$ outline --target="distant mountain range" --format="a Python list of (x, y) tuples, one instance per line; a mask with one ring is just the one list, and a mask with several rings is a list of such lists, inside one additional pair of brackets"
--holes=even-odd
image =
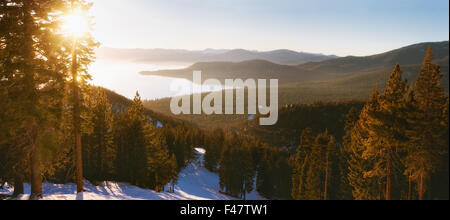
[[(203, 79), (210, 78), (222, 79), (233, 78), (276, 78), (280, 80), (278, 101), (280, 106), (314, 103), (318, 101), (325, 102), (344, 102), (355, 100), (365, 101), (374, 87), (378, 86), (379, 90), (383, 89), (396, 63), (400, 64), (404, 74), (410, 83), (417, 79), (418, 72), (425, 56), (426, 49), (430, 44), (433, 48), (434, 62), (440, 65), (443, 76), (442, 85), (448, 93), (449, 85), (449, 65), (448, 61), (449, 51), (449, 41), (443, 42), (416, 44), (373, 56), (359, 57), (352, 56), (317, 62), (311, 62), (298, 65), (283, 65), (263, 60), (255, 60), (239, 62), (201, 62), (181, 70), (170, 70), (150, 72), (143, 72), (142, 74), (167, 76), (191, 79), (193, 70), (201, 70)], [(248, 121), (248, 115), (174, 115), (174, 117), (197, 124), (203, 128), (230, 125), (234, 126)], [(145, 102), (146, 107), (158, 112), (166, 113), (170, 111), (170, 98)], [(265, 135), (271, 132), (278, 137), (282, 137), (282, 134), (291, 134), (281, 128), (278, 133), (270, 128), (268, 133), (257, 129), (261, 126), (255, 126), (257, 132), (261, 132), (259, 136), (274, 137)], [(294, 120), (290, 117), (284, 117), (280, 111), (280, 121), (289, 121), (297, 125), (298, 120)], [(338, 107), (341, 116), (348, 112), (347, 108)], [(305, 118), (310, 119), (310, 113), (305, 113)], [(342, 120), (338, 117), (333, 119), (322, 117), (331, 120)], [(310, 121), (314, 127), (316, 121)], [(294, 133), (298, 134), (298, 129)], [(291, 110), (286, 112), (290, 114)]]
[(158, 62), (185, 63), (210, 62), (239, 62), (251, 60), (264, 60), (278, 64), (291, 65), (296, 65), (308, 62), (317, 62), (337, 58), (337, 56), (331, 55), (331, 56), (293, 51), (289, 50), (278, 50), (265, 52), (244, 50), (245, 49), (225, 50), (209, 49), (198, 51), (181, 50), (159, 49), (125, 49), (103, 48), (97, 49), (97, 57), (101, 59), (111, 59), (130, 60), (136, 62), (141, 62), (145, 63)]
[[(278, 78), (281, 83), (308, 82), (322, 82), (326, 81), (335, 83), (339, 83), (343, 85), (347, 82), (362, 82), (368, 86), (373, 86), (378, 83), (384, 84), (385, 76), (391, 72), (395, 64), (399, 63), (403, 69), (406, 77), (414, 80), (425, 56), (426, 50), (428, 46), (432, 46), (435, 63), (439, 64), (444, 75), (444, 87), (448, 88), (449, 43), (449, 41), (444, 42), (422, 43), (405, 47), (384, 53), (371, 56), (359, 57), (352, 56), (305, 63), (297, 65), (283, 65), (265, 60), (251, 60), (240, 62), (199, 62), (185, 69), (177, 70), (171, 70), (149, 71), (141, 72), (145, 75), (155, 75), (192, 79), (192, 71), (197, 70), (201, 70), (204, 78), (215, 78), (220, 80), (238, 78)], [(374, 83), (371, 84), (366, 82), (367, 80)]]

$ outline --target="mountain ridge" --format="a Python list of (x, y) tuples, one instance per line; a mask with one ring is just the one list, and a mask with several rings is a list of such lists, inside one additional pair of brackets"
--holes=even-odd
[(205, 62), (238, 62), (250, 60), (262, 59), (279, 64), (290, 65), (297, 65), (303, 63), (314, 61), (320, 61), (337, 58), (335, 55), (327, 55), (294, 51), (286, 49), (281, 49), (269, 51), (259, 51), (240, 49), (213, 49), (209, 48), (204, 50), (163, 49), (159, 48), (153, 49), (121, 49), (104, 47), (97, 49), (96, 54), (99, 59), (112, 59), (129, 60), (135, 62), (141, 62), (145, 63), (156, 62), (190, 63)]
[[(296, 66), (289, 66), (273, 64), (267, 61), (249, 61), (238, 63), (219, 63), (222, 67), (215, 71), (209, 71), (210, 66), (217, 67), (217, 63), (197, 63), (184, 70), (178, 70), (151, 72), (146, 74), (159, 74), (163, 76), (179, 77), (184, 75), (187, 77), (192, 77), (192, 70), (207, 70), (202, 74), (202, 78), (208, 78), (209, 76), (227, 78), (271, 78), (275, 75), (265, 74), (261, 74), (258, 68), (264, 68), (264, 65), (269, 65), (275, 69), (279, 67), (285, 70), (279, 71), (279, 75), (284, 74), (284, 78), (280, 80), (278, 100), (280, 107), (291, 104), (298, 105), (309, 104), (317, 102), (345, 102), (358, 100), (361, 101), (367, 100), (372, 89), (376, 86), (381, 90), (385, 88), (386, 82), (389, 78), (394, 68), (395, 63), (399, 62), (404, 76), (410, 83), (414, 83), (417, 77), (426, 53), (424, 51), (429, 44), (423, 43), (406, 48), (408, 52), (410, 48), (417, 52), (410, 54), (406, 53), (412, 60), (403, 63), (401, 59), (396, 58), (395, 54), (404, 54), (405, 48), (402, 48), (367, 58), (385, 60), (380, 65), (367, 68), (363, 65), (356, 68), (345, 66), (337, 71), (332, 69), (330, 64), (330, 71), (316, 71)], [(213, 127), (219, 125), (228, 125), (249, 120), (247, 115), (235, 115), (231, 116), (223, 115), (212, 115), (208, 116), (198, 115), (190, 115), (186, 116), (180, 115), (175, 117), (193, 122), (203, 128)], [(448, 42), (449, 41), (434, 44), (434, 63), (440, 64), (443, 76), (442, 81), (442, 86), (448, 94), (449, 88)], [(170, 99), (162, 99), (145, 102), (145, 106), (157, 112), (169, 112)], [(217, 74), (226, 72), (231, 69), (239, 67), (242, 64), (251, 70), (243, 68), (233, 74)], [(320, 64), (336, 62), (332, 60), (319, 63), (307, 64), (304, 66), (318, 65), (319, 69), (324, 67)], [(365, 59), (357, 57), (356, 62), (361, 62), (360, 59)]]
[(369, 56), (359, 57), (351, 56), (327, 60), (319, 62), (310, 62), (298, 65), (285, 65), (279, 64), (262, 59), (257, 59), (238, 62), (198, 62), (184, 69), (172, 70), (146, 71), (142, 71), (141, 74), (146, 75), (154, 75), (181, 78), (192, 80), (192, 71), (202, 71), (204, 78), (213, 78), (221, 80), (232, 78), (279, 78), (281, 83), (292, 83), (298, 81), (306, 82), (313, 81), (333, 81), (348, 77), (374, 72), (381, 74), (398, 64), (407, 67), (407, 72), (417, 72), (421, 64), (425, 55), (426, 47), (433, 46), (434, 62), (440, 65), (445, 77), (448, 77), (448, 69), (449, 41), (432, 42), (416, 44), (400, 48), (383, 53)]
[(378, 54), (367, 56), (349, 56), (318, 62), (311, 62), (298, 65), (296, 66), (305, 70), (312, 70), (322, 72), (348, 72), (374, 70), (372, 68), (391, 67), (397, 64), (404, 65), (421, 64), (427, 48), (429, 46), (433, 47), (434, 61), (436, 63), (442, 65), (448, 64), (449, 41), (444, 41), (440, 42), (427, 42), (410, 45)]

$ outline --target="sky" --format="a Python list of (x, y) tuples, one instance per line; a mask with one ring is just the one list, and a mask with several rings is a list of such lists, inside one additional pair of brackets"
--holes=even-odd
[(449, 0), (281, 0), (91, 0), (94, 4), (92, 11), (96, 25), (94, 35), (103, 47), (124, 48), (156, 48), (201, 50), (209, 48), (220, 49), (242, 49), (266, 51), (278, 49), (286, 49), (314, 53), (343, 56), (351, 55), (360, 56), (376, 54), (420, 42), (444, 41), (449, 39)]

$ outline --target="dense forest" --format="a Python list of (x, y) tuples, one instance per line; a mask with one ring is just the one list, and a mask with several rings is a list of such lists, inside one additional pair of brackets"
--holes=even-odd
[(132, 102), (105, 89), (88, 85), (87, 81), (90, 77), (86, 67), (94, 60), (93, 51), (98, 45), (88, 33), (76, 37), (65, 34), (61, 26), (62, 14), (71, 12), (74, 8), (85, 11), (89, 10), (90, 5), (83, 0), (71, 1), (25, 0), (27, 1), (0, 1), (0, 75), (0, 120), (2, 124), (0, 132), (0, 186), (7, 182), (14, 185), (14, 195), (23, 194), (25, 181), (31, 184), (31, 199), (38, 199), (42, 197), (42, 180), (59, 183), (76, 182), (78, 192), (83, 192), (83, 178), (92, 182), (111, 180), (127, 182), (135, 185), (162, 191), (169, 182), (175, 184), (178, 172), (193, 158), (193, 147), (203, 141), (203, 132), (184, 122), (161, 115), (144, 108), (139, 93)]
[(256, 125), (257, 118), (240, 126), (227, 129), (228, 136), (220, 129), (216, 129), (209, 138), (214, 144), (206, 144), (205, 167), (219, 173), (222, 187), (226, 193), (244, 198), (246, 193), (251, 192), (254, 183), (259, 194), (271, 199), (332, 200), (378, 200), (449, 199), (448, 115), (449, 99), (441, 85), (441, 74), (439, 66), (432, 63), (432, 50), (430, 46), (415, 83), (410, 83), (403, 77), (400, 65), (396, 65), (383, 92), (375, 87), (366, 103), (355, 102), (337, 103), (316, 103), (308, 105), (287, 105), (280, 112), (280, 120), (276, 126), (262, 127)]

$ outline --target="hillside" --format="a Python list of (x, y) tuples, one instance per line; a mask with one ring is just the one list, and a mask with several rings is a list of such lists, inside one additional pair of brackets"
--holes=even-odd
[(316, 103), (305, 105), (287, 105), (280, 108), (278, 124), (271, 126), (260, 126), (258, 116), (253, 119), (231, 125), (228, 128), (234, 131), (238, 131), (254, 137), (258, 138), (267, 144), (274, 146), (292, 147), (294, 150), (299, 144), (301, 131), (307, 128), (311, 128), (315, 134), (328, 130), (329, 134), (334, 136), (340, 142), (345, 134), (344, 127), (347, 113), (349, 112), (352, 107), (361, 110), (365, 102), (355, 101), (351, 101), (349, 102), (328, 102)]
[(312, 75), (311, 71), (304, 70), (299, 70), (296, 66), (282, 65), (263, 60), (249, 60), (251, 61), (235, 62), (203, 62), (194, 64), (187, 68), (179, 70), (144, 71), (140, 74), (147, 75), (156, 75), (168, 77), (181, 78), (192, 80), (193, 71), (202, 71), (202, 79), (213, 78), (224, 82), (225, 79), (233, 79), (237, 78), (246, 79), (250, 78), (257, 79), (261, 78), (268, 79), (274, 78), (279, 79), (281, 83), (286, 83), (299, 80), (299, 79), (310, 80)]
[[(367, 100), (370, 90), (352, 88), (345, 88), (340, 86), (330, 87), (324, 83), (310, 83), (312, 84), (290, 85), (284, 85), (279, 88), (279, 107), (292, 104), (311, 104), (319, 101), (326, 102), (345, 102), (353, 100)], [(218, 127), (240, 125), (240, 124), (249, 120), (252, 116), (247, 114), (241, 115), (215, 115), (217, 114), (209, 115), (202, 114), (200, 115), (173, 115), (170, 110), (170, 104), (171, 98), (164, 98), (166, 99), (152, 100), (146, 100), (143, 103), (146, 108), (151, 109), (162, 114), (166, 114), (171, 116), (196, 125), (201, 128), (208, 129)], [(206, 96), (208, 94), (204, 93), (202, 97)], [(223, 100), (223, 108), (225, 108), (225, 104)]]
[[(92, 185), (88, 182), (85, 183), (86, 192), (79, 196), (76, 195), (76, 184), (58, 184), (46, 183), (43, 185), (44, 191), (44, 200), (234, 200), (235, 198), (219, 193), (219, 178), (217, 174), (210, 172), (202, 167), (204, 151), (203, 149), (196, 149), (197, 155), (197, 159), (187, 166), (179, 175), (179, 179), (178, 183), (175, 187), (175, 193), (170, 193), (166, 192), (158, 193), (152, 190), (144, 189), (124, 183), (104, 182), (97, 186)], [(5, 189), (0, 189), (0, 197), (7, 195), (12, 194), (13, 190), (12, 186), (8, 185), (3, 188)], [(255, 200), (264, 200), (257, 192), (251, 192), (246, 199)], [(20, 196), (19, 199), (27, 200), (30, 192), (30, 185), (26, 183), (25, 190), (25, 195)]]
[[(180, 125), (186, 125), (192, 127), (196, 127), (194, 124), (178, 119), (169, 115), (157, 112), (153, 110), (151, 110), (147, 108), (146, 110), (145, 108), (145, 114), (150, 118), (151, 118), (154, 125), (158, 126), (158, 124), (175, 126)], [(105, 92), (108, 98), (108, 99), (112, 106), (114, 112), (119, 112), (120, 110), (124, 110), (129, 107), (132, 103), (132, 100), (129, 99), (108, 89), (102, 88)]]

